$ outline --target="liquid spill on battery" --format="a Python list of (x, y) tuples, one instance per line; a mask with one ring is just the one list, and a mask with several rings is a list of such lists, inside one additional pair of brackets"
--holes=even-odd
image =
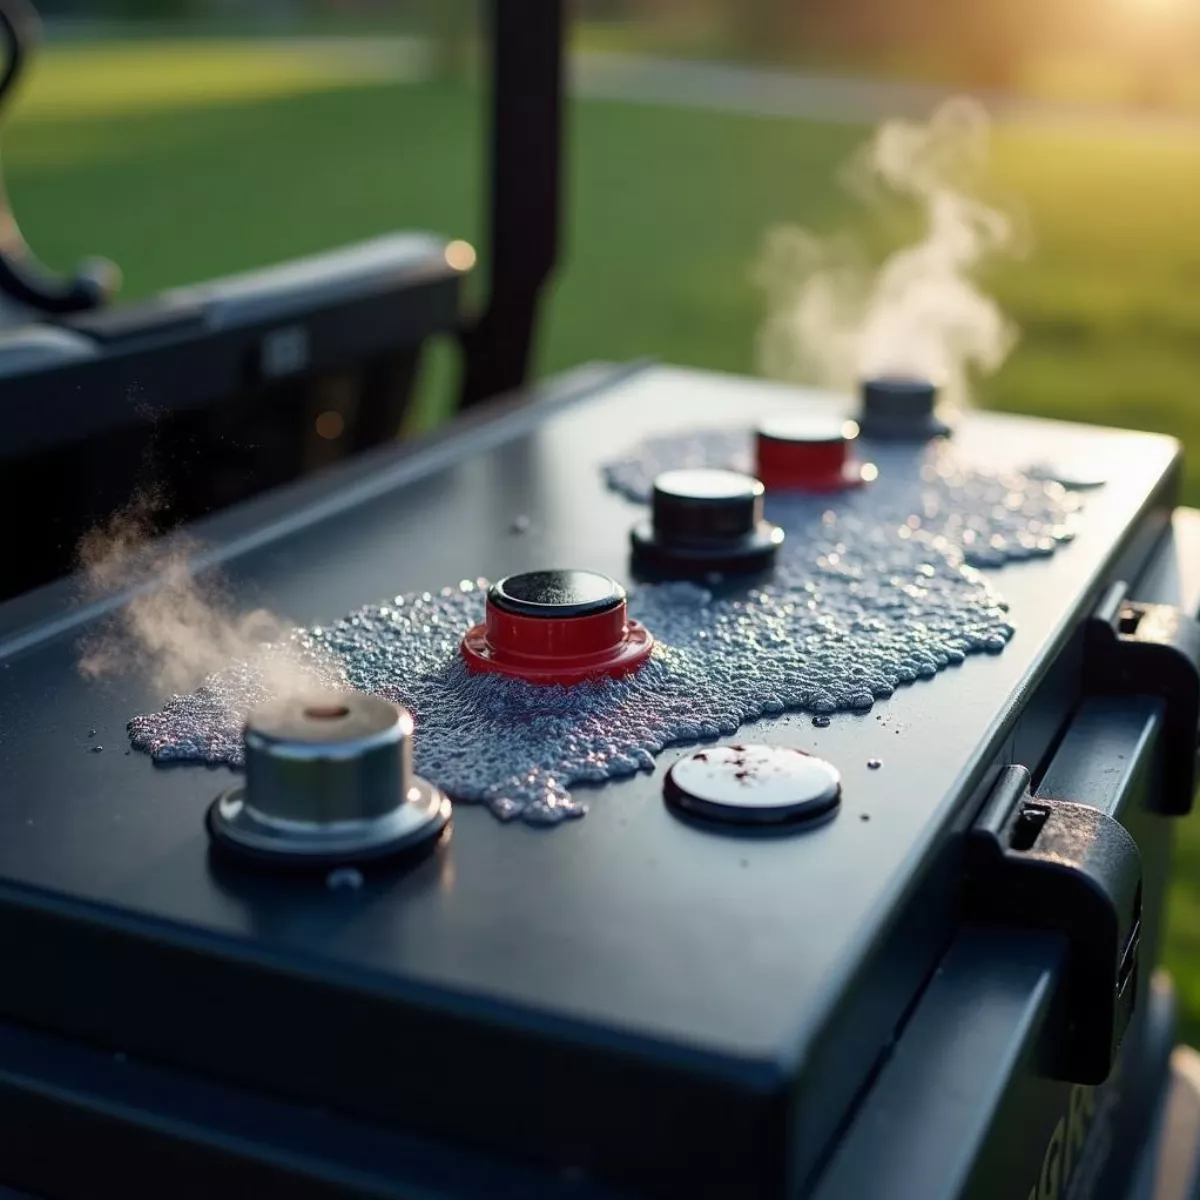
[[(1074, 535), (1080, 498), (1058, 481), (1042, 475), (983, 471), (963, 462), (951, 443), (938, 442), (912, 449), (884, 448), (895, 459), (909, 458), (901, 470), (885, 469), (871, 486), (842, 493), (833, 501), (827, 497), (769, 496), (767, 516), (788, 529), (802, 529), (815, 510), (832, 509), (836, 518), (896, 529), (903, 538), (906, 525), (923, 545), (981, 568), (998, 567), (1009, 561), (1051, 556), (1058, 544)], [(725, 468), (753, 474), (752, 438), (747, 432), (732, 430), (699, 430), (685, 436), (675, 435), (647, 439), (625, 458), (604, 465), (604, 476), (610, 488), (637, 502), (648, 503), (656, 476), (664, 471), (693, 467)]]
[[(686, 582), (644, 586), (631, 591), (629, 613), (654, 631), (658, 644), (650, 661), (631, 678), (561, 688), (536, 686), (494, 675), (469, 675), (457, 651), (462, 632), (483, 617), (485, 581), (468, 581), (434, 594), (405, 595), (296, 634), (277, 654), (333, 656), (331, 683), (376, 692), (410, 708), (416, 718), (415, 768), (457, 800), (484, 802), (497, 817), (550, 825), (587, 811), (570, 786), (621, 777), (653, 767), (653, 757), (668, 744), (732, 734), (747, 721), (792, 710), (824, 717), (840, 710), (864, 711), (897, 687), (931, 677), (973, 653), (1002, 651), (1013, 631), (1001, 598), (976, 567), (1051, 553), (1075, 532), (1077, 498), (1056, 483), (970, 470), (946, 450), (932, 453), (924, 471), (884, 475), (871, 489), (836, 497), (771, 499), (767, 514), (788, 531), (782, 554), (770, 580), (720, 595)], [(267, 696), (260, 671), (242, 663), (210, 679), (195, 694), (172, 698), (160, 712), (137, 717), (129, 724), (132, 744), (160, 761), (192, 760), (241, 765), (241, 717)], [(736, 465), (747, 444), (744, 436), (715, 434), (647, 443), (629, 458), (605, 469), (610, 486), (644, 499), (656, 471), (675, 465)]]

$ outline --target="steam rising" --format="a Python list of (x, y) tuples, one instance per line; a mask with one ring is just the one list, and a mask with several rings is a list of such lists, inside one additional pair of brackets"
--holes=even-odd
[(768, 314), (758, 340), (759, 367), (767, 376), (848, 391), (865, 378), (882, 376), (928, 378), (939, 384), (947, 401), (960, 406), (969, 402), (971, 372), (996, 370), (1016, 342), (1015, 332), (994, 301), (978, 288), (971, 275), (988, 257), (1017, 248), (1011, 219), (974, 197), (988, 159), (989, 126), (983, 108), (965, 99), (945, 103), (925, 124), (896, 119), (881, 126), (852, 162), (846, 183), (853, 194), (873, 206), (898, 201), (917, 206), (924, 228), (920, 240), (893, 253), (876, 270), (849, 237), (822, 238), (805, 229), (787, 225), (771, 230), (754, 279), (766, 292)]
[(138, 493), (129, 504), (83, 538), (78, 551), (87, 592), (94, 597), (132, 588), (132, 594), (97, 634), (88, 638), (81, 647), (80, 671), (89, 679), (134, 674), (146, 676), (155, 687), (166, 693), (188, 692), (214, 673), (242, 663), (265, 696), (295, 694), (331, 684), (329, 665), (297, 647), (292, 625), (264, 609), (239, 611), (215, 575), (195, 576), (190, 560), (199, 546), (176, 534), (168, 541), (155, 541), (156, 517), (165, 509), (162, 493), (151, 488)]

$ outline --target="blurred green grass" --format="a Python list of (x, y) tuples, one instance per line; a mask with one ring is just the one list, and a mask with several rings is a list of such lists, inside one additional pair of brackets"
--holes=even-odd
[(58, 117), (95, 119), (129, 113), (164, 113), (172, 109), (245, 103), (260, 99), (314, 92), (329, 86), (341, 87), (361, 72), (360, 66), (318, 44), (297, 40), (257, 40), (230, 38), (197, 40), (182, 38), (56, 45), (35, 67), (34, 83), (26, 88), (19, 107), (25, 121)]
[[(383, 84), (294, 48), (144, 42), (99, 43), (48, 50), (4, 136), (4, 170), (18, 222), (41, 257), (64, 270), (83, 254), (103, 253), (123, 266), (126, 297), (314, 251), (397, 228), (424, 228), (473, 240), (480, 233), (482, 98), (459, 83)], [(540, 368), (553, 371), (587, 359), (649, 356), (716, 369), (751, 372), (759, 303), (750, 274), (767, 226), (789, 220), (830, 231), (852, 218), (836, 182), (839, 167), (865, 134), (861, 128), (594, 102), (572, 106), (567, 260), (544, 328)], [(1067, 131), (1032, 125), (1006, 128), (996, 140), (996, 183), (1024, 206), (1035, 243), (1029, 258), (996, 271), (991, 283), (1024, 334), (1013, 359), (982, 389), (985, 403), (1018, 411), (1164, 431), (1182, 439), (1190, 457), (1185, 499), (1200, 505), (1200, 139), (1165, 125)], [(1188, 1008), (1190, 1035), (1200, 1034), (1200, 824), (1182, 826), (1168, 956)]]
[[(818, 12), (796, 12), (795, 27), (787, 37), (747, 45), (729, 21), (732, 5), (693, 3), (623, 18), (579, 20), (572, 27), (574, 47), (584, 51), (741, 63), (807, 71), (820, 75), (841, 75), (960, 88), (980, 85), (978, 52), (987, 42), (964, 36), (961, 26), (948, 37), (938, 37), (938, 26), (896, 27), (872, 37), (859, 27), (849, 36), (830, 36), (833, 31)], [(1180, 0), (1175, 8), (1135, 19), (1133, 10), (1098, 15), (1124, 26), (1124, 38), (1054, 37), (1021, 39), (1003, 86), (1003, 90), (1042, 101), (1145, 104), (1149, 79), (1153, 79), (1157, 105), (1195, 113), (1200, 109), (1200, 70), (1194, 53), (1188, 53), (1200, 27)], [(1160, 19), (1173, 33), (1174, 55), (1159, 52), (1146, 62), (1138, 45), (1147, 34), (1161, 35)], [(1018, 28), (1024, 23), (1016, 11), (1010, 17)]]

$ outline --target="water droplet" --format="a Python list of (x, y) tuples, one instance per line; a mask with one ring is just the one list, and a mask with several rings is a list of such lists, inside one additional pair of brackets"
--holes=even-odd
[(819, 728), (825, 728), (831, 725), (831, 719), (828, 715), (818, 714), (812, 718), (812, 724)]
[(869, 769), (876, 770), (882, 767), (883, 763), (881, 759), (877, 758), (872, 758), (867, 760), (867, 765)]
[(91, 753), (98, 753), (103, 751), (103, 746), (98, 744), (88, 748)]
[(326, 878), (326, 886), (331, 890), (358, 890), (364, 885), (364, 878), (361, 872), (354, 868), (344, 867), (331, 870)]

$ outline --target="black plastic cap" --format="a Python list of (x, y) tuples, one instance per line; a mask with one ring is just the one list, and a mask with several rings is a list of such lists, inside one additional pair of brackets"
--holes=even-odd
[(784, 531), (762, 519), (764, 487), (756, 478), (730, 471), (698, 469), (667, 472), (656, 478), (652, 502), (652, 521), (640, 523), (631, 533), (634, 567), (643, 577), (698, 578), (713, 574), (751, 574), (771, 568)]
[(668, 541), (739, 539), (752, 534), (762, 517), (764, 487), (757, 479), (731, 471), (707, 469), (686, 469), (666, 472), (655, 480), (652, 502), (652, 519), (656, 537)]
[(880, 377), (864, 381), (862, 388), (862, 407), (858, 422), (862, 435), (869, 438), (905, 440), (921, 440), (949, 434), (949, 427), (937, 414), (938, 389), (933, 382), (921, 379), (897, 377)]
[(597, 572), (573, 570), (544, 570), (512, 575), (493, 584), (488, 593), (488, 601), (502, 611), (519, 616), (555, 619), (590, 616), (609, 611), (627, 599), (624, 589), (614, 580)]

